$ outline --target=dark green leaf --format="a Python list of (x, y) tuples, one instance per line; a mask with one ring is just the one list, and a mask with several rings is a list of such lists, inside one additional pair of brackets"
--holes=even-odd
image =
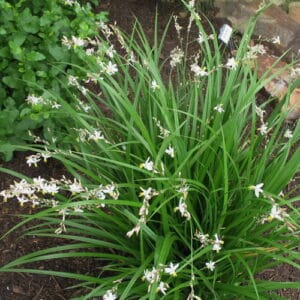
[(26, 39), (27, 35), (25, 32), (17, 32), (17, 33), (13, 35), (12, 39), (15, 45), (20, 46), (23, 44)]
[(23, 51), (21, 47), (13, 41), (9, 41), (9, 43), (8, 43), (14, 58), (18, 60), (22, 60), (23, 58)]
[(6, 76), (2, 78), (3, 83), (5, 83), (8, 87), (12, 88), (16, 88), (17, 84), (16, 78), (12, 76)]
[(26, 81), (28, 81), (34, 83), (36, 80), (35, 74), (32, 70), (28, 70), (23, 74), (22, 78)]

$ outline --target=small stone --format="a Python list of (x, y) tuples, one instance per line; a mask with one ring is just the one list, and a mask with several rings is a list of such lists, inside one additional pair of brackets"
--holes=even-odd
[(291, 2), (289, 5), (289, 15), (291, 19), (292, 19), (299, 24), (300, 24), (300, 2)]
[(15, 285), (13, 285), (12, 288), (13, 293), (22, 295), (26, 295), (26, 294), (23, 288), (19, 286)]
[(185, 11), (180, 11), (178, 14), (180, 18), (186, 18), (188, 15), (189, 14)]
[[(278, 57), (272, 56), (266, 54), (258, 56), (257, 61), (257, 66), (258, 76), (261, 77), (268, 71), (268, 77), (274, 76), (275, 73), (277, 75), (263, 87), (271, 96), (275, 97), (280, 101), (285, 98), (289, 88), (290, 83), (298, 77), (292, 76), (292, 67), (287, 67), (286, 63), (282, 61), (278, 61), (279, 59)], [(292, 120), (300, 118), (300, 87), (296, 87), (291, 93), (287, 106), (283, 107), (283, 111), (289, 111), (286, 117), (286, 120)]]

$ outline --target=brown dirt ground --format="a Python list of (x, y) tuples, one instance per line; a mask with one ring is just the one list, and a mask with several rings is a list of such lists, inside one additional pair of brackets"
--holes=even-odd
[[(45, 276), (21, 273), (14, 273), (10, 274), (0, 274), (0, 300), (43, 300), (70, 299), (79, 295), (83, 292), (81, 288), (73, 289), (66, 289), (66, 288), (78, 283), (74, 280), (51, 276)], [(116, 21), (118, 26), (130, 34), (134, 21), (134, 16), (140, 21), (147, 35), (150, 39), (153, 35), (156, 8), (153, 0), (102, 0), (96, 10), (104, 10), (109, 12), (109, 18), (111, 22)], [(38, 250), (57, 245), (62, 243), (61, 239), (52, 240), (48, 240), (44, 238), (30, 237), (21, 237), (26, 227), (17, 230), (0, 241), (0, 266), (34, 250)], [(16, 153), (14, 159), (8, 163), (0, 162), (0, 167), (5, 167), (22, 173), (32, 177), (36, 177), (41, 175), (45, 178), (60, 178), (65, 172), (63, 166), (57, 162), (50, 159), (48, 163), (40, 165), (39, 168), (29, 168), (25, 162), (25, 158), (29, 153)], [(95, 271), (95, 261), (86, 259), (72, 259), (72, 263), (68, 260), (55, 260), (35, 265), (36, 268), (72, 272), (79, 272), (82, 274), (93, 274)], [(19, 219), (16, 214), (32, 213), (32, 209), (27, 206), (22, 208), (15, 202), (11, 201), (8, 203), (0, 203), (0, 211), (1, 233), (4, 233), (18, 223)], [(283, 265), (274, 269), (265, 271), (261, 277), (265, 279), (276, 281), (300, 281), (300, 270), (297, 270), (287, 265)], [(163, 4), (158, 1), (158, 24), (159, 33), (162, 33), (172, 14), (177, 14), (184, 11), (180, 4)], [(162, 54), (162, 58), (167, 57), (172, 49), (176, 47), (178, 42), (176, 32), (173, 25), (171, 25)], [(13, 181), (13, 177), (0, 172), (0, 190), (7, 188)], [(281, 290), (279, 294), (293, 300), (300, 299), (300, 290)], [(179, 20), (180, 24), (186, 27), (188, 23), (188, 18), (183, 16)], [(194, 27), (191, 34), (192, 38), (197, 38), (197, 32)], [(221, 21), (213, 19), (213, 23), (218, 27)], [(214, 14), (214, 11), (207, 11), (211, 18)]]

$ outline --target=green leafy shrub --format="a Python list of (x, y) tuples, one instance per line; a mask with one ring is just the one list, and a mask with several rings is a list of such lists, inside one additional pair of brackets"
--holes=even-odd
[[(235, 58), (224, 58), (218, 44), (216, 34), (208, 37), (195, 15), (201, 34), (198, 60), (189, 60), (179, 46), (172, 51), (169, 62), (173, 73), (178, 70), (178, 82), (165, 83), (161, 76), (160, 52), (163, 46), (163, 40), (154, 39), (154, 45), (150, 46), (141, 28), (128, 38), (114, 28), (114, 35), (122, 44), (125, 52), (121, 55), (112, 51), (105, 57), (97, 57), (102, 61), (101, 70), (86, 69), (87, 77), (98, 82), (100, 94), (87, 93), (88, 113), (72, 101), (53, 96), (62, 107), (53, 113), (70, 118), (60, 118), (65, 132), (51, 132), (55, 137), (61, 134), (66, 137), (58, 146), (48, 145), (46, 150), (40, 145), (31, 146), (38, 153), (27, 158), (27, 164), (35, 165), (43, 158), (51, 156), (63, 162), (75, 179), (29, 179), (19, 175), (23, 180), (0, 193), (6, 200), (16, 196), (21, 204), (29, 202), (36, 206), (46, 205), (50, 208), (28, 217), (26, 221), (38, 219), (42, 222), (32, 227), (28, 234), (64, 239), (72, 243), (34, 252), (1, 267), (0, 272), (27, 272), (64, 276), (81, 280), (89, 292), (79, 299), (92, 299), (101, 296), (105, 299), (276, 299), (274, 291), (279, 288), (297, 287), (299, 283), (271, 282), (256, 279), (255, 274), (283, 262), (299, 267), (296, 260), (299, 255), (295, 249), (299, 243), (299, 213), (292, 204), (299, 199), (290, 191), (283, 196), (282, 192), (299, 169), (300, 149), (292, 150), (300, 138), (299, 123), (293, 132), (282, 129), (285, 116), (278, 107), (269, 117), (264, 113), (265, 105), (257, 106), (256, 95), (269, 79), (258, 80), (249, 62), (259, 47), (248, 48), (253, 24), (243, 38)], [(99, 277), (47, 270), (21, 268), (20, 266), (38, 261), (68, 257), (93, 257), (100, 260)], [(182, 66), (190, 66), (187, 71)]]
[(10, 1), (0, 0), (0, 71), (1, 75), (0, 90), (0, 150), (6, 159), (10, 158), (14, 149), (13, 144), (29, 138), (27, 131), (41, 126), (48, 118), (48, 114), (30, 109), (25, 100), (29, 94), (41, 93), (41, 88), (60, 92), (60, 85), (56, 79), (65, 79), (62, 71), (73, 72), (70, 62), (79, 65), (84, 63), (76, 51), (69, 51), (61, 42), (63, 36), (70, 38), (85, 39), (97, 35), (98, 26), (96, 22), (102, 22), (106, 20), (104, 11), (94, 15), (89, 4), (81, 5), (75, 1), (55, 1), (51, 0), (41, 1)]

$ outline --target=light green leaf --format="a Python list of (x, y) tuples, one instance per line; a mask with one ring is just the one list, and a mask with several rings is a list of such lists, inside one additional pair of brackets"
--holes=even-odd
[(44, 55), (41, 53), (36, 51), (33, 51), (29, 52), (26, 56), (27, 60), (32, 61), (41, 61), (46, 59), (45, 55)]

